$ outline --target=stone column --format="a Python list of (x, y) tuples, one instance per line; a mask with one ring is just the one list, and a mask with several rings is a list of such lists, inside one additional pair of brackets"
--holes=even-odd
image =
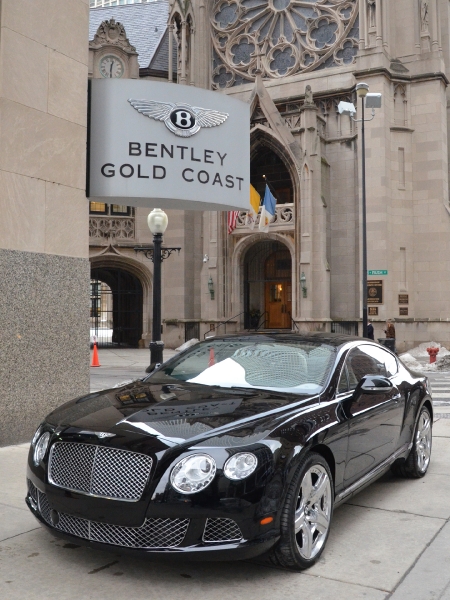
[(313, 101), (311, 92), (307, 88), (306, 99), (302, 109), (302, 122), (304, 129), (302, 146), (305, 152), (305, 158), (301, 173), (300, 226), (300, 260), (298, 276), (298, 282), (303, 272), (306, 278), (307, 297), (305, 299), (301, 286), (298, 290), (301, 319), (317, 319), (330, 318), (330, 284), (326, 258), (326, 209), (321, 199), (321, 159), (320, 140), (317, 128), (317, 109)]
[(168, 27), (168, 79), (171, 84), (173, 81), (173, 26), (174, 28), (172, 21)]
[(376, 0), (376, 46), (378, 47), (382, 46), (383, 40), (383, 33), (384, 35), (382, 24), (382, 0)]
[(390, 29), (389, 31), (391, 21), (390, 16), (390, 7), (389, 0), (383, 0), (382, 7), (382, 16), (383, 38), (383, 47), (389, 48), (390, 36)]
[(359, 0), (359, 49), (362, 50), (367, 46), (366, 25), (366, 0)]
[(430, 21), (432, 24), (432, 38), (431, 47), (432, 51), (439, 51), (439, 28), (438, 21), (439, 23), (438, 14), (438, 8), (436, 0), (431, 0), (430, 3), (429, 9), (431, 13), (430, 16)]
[(190, 40), (190, 50), (189, 54), (190, 62), (189, 67), (190, 85), (195, 85), (195, 74), (194, 69), (195, 63), (194, 59), (195, 47), (195, 29), (192, 25), (190, 28), (189, 42)]
[(180, 84), (186, 85), (186, 22), (184, 19), (181, 24), (181, 65)]

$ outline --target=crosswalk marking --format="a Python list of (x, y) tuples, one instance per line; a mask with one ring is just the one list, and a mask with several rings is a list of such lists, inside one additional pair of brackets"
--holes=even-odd
[(441, 406), (448, 405), (450, 406), (450, 372), (441, 372), (443, 373), (436, 372), (438, 373), (427, 374), (429, 381), (431, 385), (432, 395), (434, 402)]

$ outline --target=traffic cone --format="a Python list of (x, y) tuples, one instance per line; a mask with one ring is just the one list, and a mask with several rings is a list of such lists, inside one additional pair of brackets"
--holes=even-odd
[(91, 367), (99, 367), (101, 366), (99, 362), (97, 346), (97, 345), (96, 341), (93, 345), (93, 351), (92, 358)]
[(215, 348), (210, 348), (209, 356), (209, 360), (208, 367), (210, 367), (216, 364), (215, 360), (214, 349)]

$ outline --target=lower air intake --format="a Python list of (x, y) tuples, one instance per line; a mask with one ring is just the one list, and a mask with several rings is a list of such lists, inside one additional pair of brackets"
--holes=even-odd
[(157, 548), (173, 548), (179, 546), (184, 540), (189, 524), (189, 519), (166, 519), (162, 518), (152, 519), (147, 519), (141, 527), (127, 527), (92, 521), (62, 513), (58, 513), (57, 518), (51, 519), (51, 508), (48, 502), (46, 495), (35, 488), (37, 494), (39, 511), (44, 520), (51, 526), (58, 530), (71, 535), (92, 541), (130, 548), (142, 549)]
[(208, 543), (227, 542), (237, 542), (241, 541), (243, 537), (240, 528), (234, 520), (227, 518), (208, 518), (205, 527), (203, 535), (203, 541)]

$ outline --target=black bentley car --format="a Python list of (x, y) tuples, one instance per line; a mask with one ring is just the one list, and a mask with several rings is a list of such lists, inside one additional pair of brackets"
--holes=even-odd
[(330, 334), (275, 334), (228, 335), (199, 343), (165, 363), (147, 377), (124, 386), (93, 393), (68, 402), (48, 415), (36, 432), (29, 451), (27, 505), (40, 522), (54, 534), (76, 543), (120, 552), (205, 559), (240, 559), (266, 553), (274, 563), (293, 569), (306, 569), (319, 558), (329, 534), (334, 508), (391, 468), (398, 477), (424, 477), (430, 462), (432, 435), (432, 401), (427, 379), (410, 372), (390, 351), (368, 340)]

